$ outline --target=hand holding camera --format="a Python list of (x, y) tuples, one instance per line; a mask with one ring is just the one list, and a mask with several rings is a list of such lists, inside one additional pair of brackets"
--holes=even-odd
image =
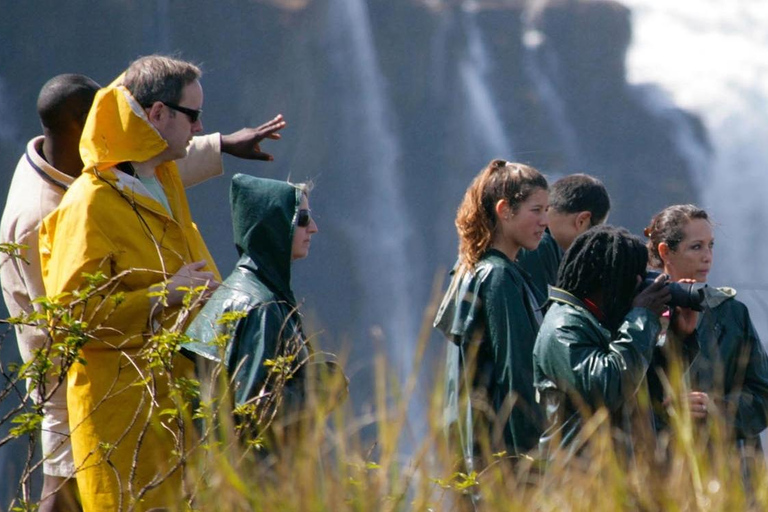
[(648, 271), (645, 278), (640, 286), (641, 293), (646, 289), (659, 280), (663, 276), (667, 277), (664, 281), (671, 294), (668, 306), (672, 309), (677, 307), (690, 309), (694, 311), (702, 311), (705, 297), (705, 291), (707, 284), (688, 279), (682, 280), (678, 282), (668, 282), (669, 277), (657, 271)]
[[(669, 275), (656, 273), (652, 279), (648, 277), (639, 283), (639, 290), (632, 303), (632, 307), (640, 307), (648, 309), (657, 315), (661, 315), (672, 298), (672, 294), (668, 285)], [(650, 277), (651, 272), (647, 273)]]

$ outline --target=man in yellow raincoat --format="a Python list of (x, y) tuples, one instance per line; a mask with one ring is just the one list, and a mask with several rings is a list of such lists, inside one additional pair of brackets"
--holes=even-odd
[[(49, 297), (86, 288), (85, 274), (100, 272), (113, 281), (106, 292), (74, 310), (86, 320), (92, 337), (80, 350), (86, 364), (75, 363), (68, 372), (67, 397), (72, 444), (78, 483), (84, 510), (117, 510), (180, 506), (182, 456), (192, 434), (190, 425), (173, 415), (160, 412), (174, 410), (179, 399), (172, 397), (173, 378), (187, 372), (182, 357), (170, 373), (166, 368), (151, 366), (146, 356), (149, 336), (173, 325), (182, 305), (185, 287), (207, 284), (214, 289), (221, 278), (190, 214), (186, 197), (174, 160), (183, 157), (193, 135), (202, 131), (200, 116), (203, 100), (199, 69), (192, 64), (158, 55), (138, 59), (112, 84), (98, 92), (84, 128), (80, 148), (85, 170), (66, 193), (59, 207), (44, 220), (40, 235), (40, 253), (44, 284)], [(167, 289), (166, 301), (149, 293)]]

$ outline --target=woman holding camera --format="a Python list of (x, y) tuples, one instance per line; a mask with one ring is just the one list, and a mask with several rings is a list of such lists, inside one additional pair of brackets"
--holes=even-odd
[(445, 418), (451, 434), (458, 434), (468, 472), (490, 460), (490, 453), (504, 452), (512, 456), (526, 453), (536, 447), (544, 417), (534, 397), (532, 365), (532, 349), (541, 319), (540, 307), (544, 298), (515, 260), (521, 247), (532, 250), (538, 246), (547, 225), (546, 211), (548, 202), (547, 181), (537, 170), (525, 165), (494, 159), (474, 180), (465, 193), (455, 221), (459, 237), (459, 260), (434, 324), (451, 342), (448, 347)]
[[(702, 312), (695, 317), (696, 335), (683, 340), (669, 334), (660, 341), (655, 360), (656, 370), (649, 372), (652, 397), (656, 400), (657, 426), (664, 428), (667, 418), (665, 409), (671, 402), (661, 383), (659, 375), (669, 371), (673, 360), (677, 361), (684, 374), (688, 406), (692, 417), (704, 421), (712, 413), (722, 415), (740, 445), (745, 444), (760, 448), (758, 435), (768, 424), (768, 359), (750, 318), (748, 308), (735, 298), (736, 291), (731, 288), (706, 287)], [(707, 212), (693, 205), (673, 205), (655, 215), (644, 232), (648, 238), (649, 262), (651, 266), (661, 269), (674, 281), (687, 281), (706, 282), (713, 263), (714, 236)]]

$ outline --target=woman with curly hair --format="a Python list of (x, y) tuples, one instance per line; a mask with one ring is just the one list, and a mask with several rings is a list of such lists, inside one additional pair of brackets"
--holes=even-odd
[(448, 337), (445, 420), (452, 434), (458, 434), (468, 471), (490, 458), (490, 454), (503, 451), (512, 456), (522, 455), (536, 447), (541, 429), (543, 416), (534, 398), (532, 363), (532, 350), (541, 319), (540, 307), (544, 298), (515, 260), (521, 248), (532, 250), (537, 247), (547, 226), (548, 185), (544, 177), (533, 167), (494, 159), (474, 180), (466, 191), (455, 221), (459, 238), (459, 259), (435, 321), (435, 326)]

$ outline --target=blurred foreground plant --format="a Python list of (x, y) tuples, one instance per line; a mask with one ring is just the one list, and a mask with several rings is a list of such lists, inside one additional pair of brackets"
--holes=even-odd
[[(442, 386), (436, 384), (424, 403), (412, 404), (422, 383), (418, 376), (423, 365), (434, 310), (427, 310), (409, 377), (401, 383), (379, 353), (374, 359), (372, 413), (362, 416), (353, 412), (352, 403), (342, 402), (347, 383), (339, 374), (318, 372), (305, 409), (291, 421), (280, 414), (280, 386), (291, 379), (295, 361), (288, 355), (268, 362), (272, 380), (260, 399), (234, 409), (231, 405), (231, 383), (224, 366), (214, 363), (197, 370), (207, 376), (202, 384), (195, 375), (173, 373), (180, 345), (188, 341), (183, 331), (184, 319), (149, 338), (140, 356), (154, 370), (170, 374), (175, 408), (154, 411), (155, 419), (143, 428), (161, 428), (168, 420), (180, 426), (185, 418), (194, 420), (199, 428), (195, 433), (182, 430), (176, 439), (173, 470), (184, 471), (186, 497), (177, 510), (280, 511), (461, 511), (474, 509), (470, 497), (475, 495), (480, 510), (587, 510), (768, 510), (768, 481), (762, 464), (756, 464), (745, 487), (741, 455), (730, 441), (728, 428), (716, 414), (704, 426), (693, 421), (684, 401), (673, 402), (670, 411), (674, 421), (661, 449), (624, 463), (616, 454), (607, 414), (598, 411), (584, 427), (590, 433), (588, 447), (578, 458), (558, 453), (545, 467), (533, 459), (510, 460), (504, 452), (492, 454), (489, 465), (468, 473), (463, 467), (457, 447), (449, 445), (444, 431)], [(96, 274), (89, 277), (87, 288), (69, 297), (57, 297), (40, 300), (41, 313), (6, 320), (9, 325), (18, 323), (48, 330), (49, 342), (28, 365), (0, 363), (0, 401), (15, 397), (21, 402), (0, 420), (0, 424), (11, 428), (8, 435), (0, 440), (0, 448), (14, 438), (28, 438), (28, 455), (15, 502), (5, 505), (14, 510), (35, 510), (29, 486), (34, 472), (40, 471), (40, 462), (33, 457), (42, 404), (29, 394), (35, 389), (45, 401), (53, 385), (64, 385), (68, 368), (80, 359), (79, 348), (90, 341), (96, 327), (76, 312), (83, 301), (102, 301), (107, 308), (120, 301), (119, 295), (109, 293), (111, 282)], [(409, 406), (424, 407), (429, 428), (416, 443), (406, 444)], [(203, 298), (204, 288), (190, 289), (182, 316), (190, 314)], [(122, 505), (124, 510), (139, 509), (146, 488), (132, 489), (132, 499)], [(671, 375), (670, 394), (685, 393), (682, 374)], [(230, 338), (224, 335), (214, 342), (224, 349)], [(238, 315), (229, 315), (219, 321), (235, 323)], [(159, 485), (168, 474), (160, 473), (152, 485)], [(137, 383), (152, 391), (151, 380)], [(363, 435), (363, 428), (376, 431), (373, 435)], [(115, 447), (104, 445), (106, 454)], [(26, 391), (21, 381), (28, 380)]]

